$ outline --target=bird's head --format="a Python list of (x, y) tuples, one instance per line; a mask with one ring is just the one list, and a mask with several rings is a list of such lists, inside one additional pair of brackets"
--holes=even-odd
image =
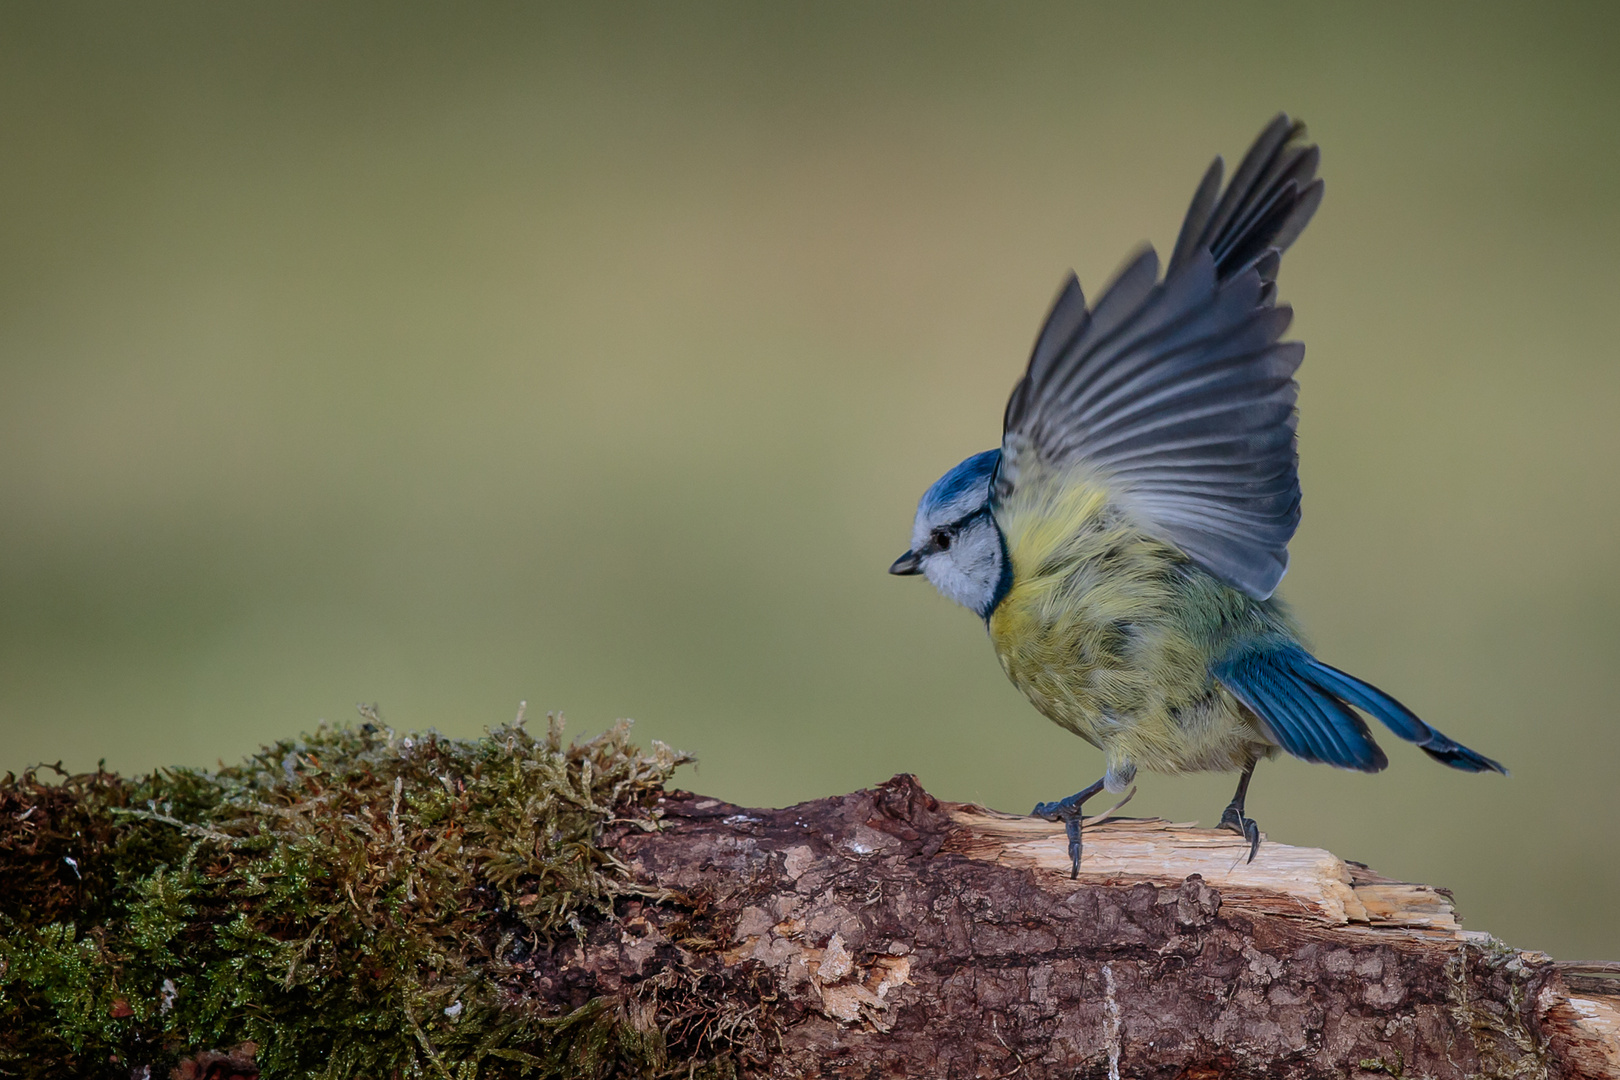
[(895, 575), (923, 574), (945, 596), (987, 618), (1011, 585), (1011, 569), (1002, 535), (991, 513), (991, 485), (1002, 452), (998, 449), (975, 454), (946, 473), (925, 492), (918, 504), (910, 548), (889, 569)]

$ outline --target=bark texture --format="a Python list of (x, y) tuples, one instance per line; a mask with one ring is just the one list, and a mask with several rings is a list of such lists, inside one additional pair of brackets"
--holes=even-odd
[(617, 999), (629, 1023), (660, 1030), (672, 1061), (709, 1062), (724, 1072), (763, 1076), (1098, 1077), (1620, 1077), (1620, 997), (1599, 966), (1568, 977), (1553, 960), (1459, 929), (1445, 893), (1386, 879), (1320, 851), (1267, 843), (1253, 866), (1241, 863), (1242, 843), (1232, 835), (1157, 822), (1113, 821), (1088, 830), (1085, 873), (1070, 881), (1061, 827), (936, 801), (906, 775), (873, 789), (778, 810), (745, 809), (681, 791), (663, 797), (663, 829), (610, 831), (604, 845), (648, 890), (577, 941), (519, 958), (509, 977), (513, 994), (556, 1008)]

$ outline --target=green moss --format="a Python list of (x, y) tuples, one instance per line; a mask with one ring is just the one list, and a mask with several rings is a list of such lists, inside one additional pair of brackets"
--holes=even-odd
[(1363, 1071), (1372, 1072), (1382, 1072), (1398, 1080), (1404, 1080), (1404, 1057), (1400, 1052), (1396, 1051), (1393, 1065), (1385, 1058), (1360, 1059), (1359, 1066)]
[[(1534, 974), (1519, 951), (1492, 937), (1469, 942), (1458, 948), (1446, 969), (1450, 985), (1449, 1010), (1455, 1023), (1471, 1032), (1479, 1059), (1478, 1076), (1520, 1080), (1545, 1080), (1555, 1074), (1545, 1037), (1527, 1027), (1524, 1016)], [(1507, 984), (1500, 1001), (1478, 998), (1470, 989), (1481, 970)]]
[(544, 738), (531, 737), (520, 720), (475, 741), (400, 735), (371, 722), (283, 742), (217, 774), (180, 768), (130, 780), (102, 771), (44, 782), (34, 769), (0, 784), (0, 1076), (128, 1076), (143, 1064), (159, 1077), (185, 1055), (252, 1042), (265, 1077), (479, 1077), (640, 1075), (661, 1067), (659, 1033), (641, 1031), (614, 1002), (597, 999), (563, 1016), (547, 1016), (499, 992), (495, 984), (514, 951), (586, 932), (633, 883), (597, 843), (610, 820), (656, 828), (655, 794), (685, 757), (657, 743), (649, 756), (629, 745), (627, 722), (586, 743), (564, 747), (557, 717)]

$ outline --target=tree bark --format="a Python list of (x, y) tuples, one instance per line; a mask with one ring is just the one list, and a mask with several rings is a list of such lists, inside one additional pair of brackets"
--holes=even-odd
[(681, 791), (663, 797), (664, 827), (650, 833), (626, 824), (610, 828), (604, 847), (629, 867), (646, 893), (576, 940), (520, 959), (509, 976), (512, 994), (553, 1009), (612, 999), (642, 1031), (657, 1028), (681, 1076), (700, 1061), (758, 1076), (1101, 1077), (1620, 1077), (1620, 987), (1600, 965), (1576, 969), (1459, 928), (1449, 894), (1429, 886), (1395, 882), (1320, 850), (1264, 842), (1254, 864), (1244, 864), (1245, 843), (1232, 834), (1155, 821), (1113, 820), (1087, 829), (1082, 876), (1072, 881), (1061, 826), (935, 800), (907, 775), (876, 788), (778, 810), (745, 809)]

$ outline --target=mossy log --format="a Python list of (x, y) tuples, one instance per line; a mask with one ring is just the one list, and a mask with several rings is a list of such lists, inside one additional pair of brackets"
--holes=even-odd
[(1322, 851), (1266, 842), (1252, 865), (1236, 836), (1158, 821), (1114, 819), (1088, 827), (1083, 873), (1072, 881), (1060, 826), (935, 800), (907, 775), (870, 790), (778, 810), (746, 809), (663, 786), (681, 755), (638, 755), (621, 728), (579, 747), (528, 735), (519, 723), (470, 742), (396, 735), (372, 724), (281, 744), (218, 774), (178, 770), (127, 781), (102, 772), (44, 785), (32, 772), (0, 784), (0, 1076), (247, 1077), (795, 1076), (1066, 1077), (1620, 1077), (1620, 965), (1567, 966), (1460, 928), (1445, 891), (1390, 880)]

